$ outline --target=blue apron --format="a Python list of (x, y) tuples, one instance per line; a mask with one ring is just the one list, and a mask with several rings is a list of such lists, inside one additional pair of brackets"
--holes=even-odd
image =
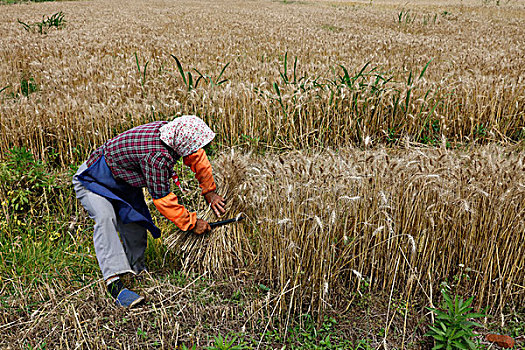
[(124, 224), (136, 223), (144, 227), (151, 233), (154, 238), (159, 238), (161, 234), (160, 229), (154, 224), (149, 210), (145, 201), (141, 188), (131, 186), (123, 181), (115, 179), (105, 160), (103, 154), (99, 159), (84, 171), (78, 175), (78, 179), (88, 190), (106, 198), (111, 202), (118, 216)]

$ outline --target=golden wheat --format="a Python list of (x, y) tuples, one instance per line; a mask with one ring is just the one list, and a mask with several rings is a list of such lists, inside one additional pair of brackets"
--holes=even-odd
[[(481, 1), (437, 2), (433, 5), (395, 2), (299, 2), (255, 1), (200, 2), (184, 1), (122, 2), (108, 0), (87, 2), (67, 2), (3, 6), (0, 15), (0, 88), (10, 86), (0, 94), (0, 149), (3, 153), (11, 146), (26, 146), (42, 158), (63, 164), (83, 160), (90, 151), (118, 132), (137, 124), (181, 114), (195, 113), (204, 117), (218, 133), (218, 139), (227, 144), (267, 144), (280, 148), (360, 144), (368, 136), (374, 141), (397, 142), (406, 135), (417, 141), (434, 142), (444, 136), (449, 141), (520, 139), (524, 137), (525, 53), (522, 39), (525, 35), (525, 10), (520, 3), (511, 1), (499, 6)], [(30, 22), (62, 10), (67, 22), (65, 28), (42, 35), (26, 32), (16, 19)], [(194, 85), (199, 72), (216, 80), (225, 63), (230, 63), (222, 77), (230, 80), (217, 86), (202, 79), (196, 89), (187, 89), (170, 54), (178, 57), (186, 74), (192, 72)], [(23, 92), (22, 83), (32, 77), (38, 89), (35, 93)], [(343, 65), (354, 78), (368, 61), (368, 65), (360, 78), (344, 80)], [(398, 17), (408, 11), (411, 18)], [(429, 66), (421, 77), (421, 72), (430, 60)]]
[(320, 313), (329, 306), (348, 308), (353, 291), (359, 291), (363, 282), (369, 291), (395, 291), (401, 300), (420, 300), (432, 304), (432, 296), (443, 282), (470, 294), (476, 294), (480, 305), (489, 305), (492, 312), (500, 311), (506, 305), (522, 299), (525, 282), (523, 241), (525, 229), (525, 156), (493, 145), (470, 152), (414, 148), (395, 151), (344, 149), (337, 153), (327, 151), (316, 154), (296, 151), (287, 154), (261, 157), (228, 153), (218, 158), (214, 165), (218, 174), (218, 183), (227, 188), (227, 196), (234, 213), (242, 211), (250, 217), (246, 224), (213, 232), (208, 239), (196, 244), (198, 238), (182, 236), (176, 233), (168, 239), (172, 248), (182, 248), (191, 263), (190, 270), (226, 276), (244, 270), (254, 270), (272, 282), (276, 291), (294, 288), (294, 297), (280, 299), (282, 312), (306, 313), (305, 307)]

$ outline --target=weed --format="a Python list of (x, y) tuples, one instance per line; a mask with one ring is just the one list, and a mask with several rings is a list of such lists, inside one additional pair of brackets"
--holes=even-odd
[(475, 127), (474, 136), (477, 138), (483, 138), (487, 136), (487, 131), (485, 125), (482, 123)]
[(322, 26), (322, 30), (323, 29), (334, 32), (342, 32), (343, 30), (343, 28), (337, 26), (325, 24), (325, 25)]
[(161, 240), (155, 239), (148, 235), (148, 242), (145, 253), (145, 261), (148, 267), (155, 270), (160, 271), (178, 271), (180, 267), (178, 261), (176, 252), (167, 249)]
[(240, 302), (242, 298), (242, 295), (241, 291), (238, 290), (234, 292), (231, 297), (230, 300), (234, 302)]
[(62, 11), (55, 13), (50, 16), (42, 16), (42, 21), (29, 24), (25, 23), (18, 19), (18, 23), (20, 23), (26, 31), (31, 32), (36, 32), (40, 34), (47, 34), (48, 29), (53, 28), (62, 29), (65, 25), (66, 21), (64, 18), (65, 16)]
[(395, 130), (397, 129), (395, 125), (394, 127), (389, 127), (386, 133), (386, 140), (388, 144), (395, 144), (400, 140), (398, 132)]
[(134, 54), (138, 73), (139, 77), (140, 75), (141, 83), (141, 84), (143, 88), (146, 82), (146, 77), (147, 67), (149, 63), (149, 61), (146, 62), (141, 72), (141, 68), (140, 66), (138, 57), (136, 51)]
[(521, 127), (512, 135), (512, 139), (518, 141), (520, 141), (525, 140), (525, 127)]
[(41, 210), (42, 206), (47, 205), (46, 196), (49, 197), (53, 191), (54, 187), (54, 177), (46, 171), (45, 166), (39, 161), (34, 158), (33, 154), (23, 147), (19, 148), (15, 147), (8, 152), (6, 161), (0, 162), (0, 196), (6, 196), (1, 200), (6, 201), (8, 206), (14, 210), (14, 213), (25, 213), (31, 210)]
[[(286, 349), (292, 349), (333, 350), (354, 349), (353, 344), (342, 336), (336, 329), (337, 322), (335, 318), (331, 317), (325, 317), (321, 325), (317, 327), (310, 314), (302, 315), (299, 324), (287, 330), (286, 340), (283, 338), (285, 337), (275, 330), (266, 332), (264, 340), (270, 344), (286, 344)], [(366, 343), (364, 342), (355, 349), (368, 349), (368, 347), (363, 347)]]
[(25, 73), (26, 74), (23, 74), (21, 78), (20, 83), (19, 93), (12, 92), (11, 95), (12, 98), (16, 98), (20, 96), (21, 95), (27, 97), (31, 94), (35, 92), (39, 91), (39, 88), (37, 83), (36, 83), (34, 78)]
[(47, 344), (48, 343), (44, 342), (43, 343), (35, 347), (34, 347), (30, 344), (27, 345), (27, 350), (43, 350), (47, 349)]
[(148, 336), (146, 331), (143, 330), (139, 327), (137, 330), (137, 336), (143, 340), (147, 340)]
[(419, 24), (425, 26), (432, 24), (433, 25), (437, 24), (438, 18), (438, 13), (418, 15), (413, 13), (409, 10), (402, 9), (397, 15), (396, 20), (397, 23), (406, 25), (413, 24)]
[(436, 24), (437, 18), (437, 14), (431, 15), (427, 14), (423, 16), (422, 24), (425, 25), (432, 24)]
[(403, 9), (398, 13), (397, 18), (397, 22), (400, 23), (409, 24), (413, 23), (416, 19), (417, 15), (413, 15), (410, 10), (405, 10)]
[(425, 335), (433, 338), (435, 343), (434, 349), (478, 349), (480, 345), (476, 345), (473, 341), (474, 336), (473, 327), (484, 327), (480, 324), (469, 320), (469, 319), (486, 317), (486, 313), (471, 313), (472, 309), (470, 306), (474, 298), (472, 297), (465, 301), (456, 295), (454, 301), (450, 298), (446, 291), (442, 290), (442, 294), (444, 301), (442, 306), (444, 310), (440, 310), (435, 308), (427, 308), (435, 314), (436, 318), (434, 325), (429, 327), (430, 331)]
[(425, 124), (420, 135), (418, 141), (424, 144), (436, 145), (439, 144), (441, 135), (440, 131), (440, 127), (439, 120), (428, 120)]
[(226, 83), (229, 79), (221, 79), (226, 69), (230, 64), (229, 62), (222, 68), (217, 78), (213, 78), (213, 77), (209, 75), (203, 74), (195, 68), (193, 70), (198, 74), (198, 78), (195, 81), (191, 72), (185, 72), (178, 58), (172, 54), (171, 56), (176, 62), (177, 67), (184, 84), (187, 88), (188, 91), (196, 90), (201, 80), (202, 80), (208, 83), (211, 89), (222, 84)]
[[(205, 348), (208, 350), (238, 350), (249, 349), (248, 345), (244, 343), (243, 339), (239, 339), (235, 336), (230, 339), (229, 340), (227, 336), (223, 338), (222, 335), (217, 335), (219, 336), (214, 337), (214, 344), (211, 346)], [(238, 341), (238, 344), (234, 344), (237, 343)]]
[(191, 348), (189, 348), (184, 344), (181, 345), (181, 350), (197, 350), (197, 348), (195, 344), (192, 345)]
[(199, 78), (201, 78), (208, 83), (211, 89), (212, 89), (216, 86), (222, 85), (228, 81), (228, 79), (222, 79), (222, 77), (226, 69), (230, 64), (230, 62), (228, 62), (228, 63), (224, 65), (219, 74), (215, 79), (211, 76), (204, 74), (203, 74), (196, 69), (193, 70), (199, 74)]

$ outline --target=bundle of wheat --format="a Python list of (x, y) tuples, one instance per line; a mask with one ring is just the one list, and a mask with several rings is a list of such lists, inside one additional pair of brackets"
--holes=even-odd
[[(232, 224), (214, 228), (211, 233), (202, 236), (181, 232), (177, 230), (166, 238), (165, 243), (171, 249), (176, 249), (181, 252), (183, 269), (187, 271), (209, 272), (215, 274), (223, 275), (245, 265), (245, 259), (251, 258), (253, 254), (244, 229), (241, 225)], [(239, 216), (242, 212), (242, 207), (236, 199), (239, 194), (239, 185), (243, 183), (246, 165), (233, 150), (229, 155), (221, 157), (214, 165), (216, 172), (215, 179), (218, 186), (218, 192), (228, 201), (224, 217)], [(201, 218), (210, 222), (216, 219), (215, 215), (201, 200), (200, 205)]]

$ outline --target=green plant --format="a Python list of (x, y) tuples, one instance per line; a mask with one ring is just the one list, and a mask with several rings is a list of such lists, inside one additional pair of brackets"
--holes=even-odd
[(487, 131), (486, 126), (482, 123), (475, 127), (474, 134), (475, 137), (479, 138), (483, 138), (487, 136)]
[(230, 64), (229, 62), (223, 67), (219, 74), (215, 79), (209, 75), (203, 74), (195, 68), (193, 70), (199, 75), (195, 82), (191, 72), (185, 72), (179, 60), (175, 55), (171, 54), (171, 57), (176, 61), (177, 67), (182, 79), (184, 84), (187, 88), (188, 92), (195, 89), (199, 86), (198, 85), (201, 80), (208, 82), (211, 88), (221, 85), (228, 81), (228, 79), (221, 79), (226, 69)]
[(520, 129), (515, 132), (512, 138), (518, 141), (525, 140), (525, 127), (521, 127)]
[[(197, 79), (194, 84), (193, 76), (190, 72), (184, 72), (182, 65), (177, 57), (172, 54), (171, 57), (175, 59), (177, 66), (178, 69), (185, 86), (186, 86), (188, 91), (190, 91), (196, 89), (202, 77), (202, 76)], [(187, 77), (186, 78), (186, 73), (187, 73)]]
[(322, 25), (322, 29), (329, 30), (327, 31), (339, 32), (343, 31), (343, 28), (337, 26), (325, 24), (326, 25)]
[(293, 80), (290, 80), (287, 74), (288, 74), (288, 67), (287, 52), (285, 52), (285, 55), (283, 59), (283, 72), (279, 72), (282, 79), (285, 84), (289, 84), (291, 83), (296, 84), (297, 82), (297, 57), (294, 58), (293, 73)]
[(48, 343), (44, 342), (43, 343), (37, 346), (38, 347), (34, 347), (30, 344), (27, 344), (27, 350), (45, 350), (47, 348), (47, 344)]
[[(334, 317), (324, 317), (323, 323), (318, 327), (310, 314), (301, 315), (301, 323), (290, 329), (286, 340), (287, 348), (291, 349), (334, 350), (352, 349), (353, 347), (351, 342), (339, 333), (340, 332), (336, 329), (337, 321)], [(268, 332), (266, 337), (273, 337), (277, 342), (282, 341), (281, 337), (273, 332)], [(355, 349), (361, 349), (359, 346)]]
[(326, 350), (370, 349), (364, 341), (353, 346), (352, 342), (345, 338), (336, 328), (338, 323), (336, 319), (332, 317), (324, 317), (322, 324), (318, 326), (310, 314), (305, 314), (300, 317), (300, 322), (295, 326), (288, 329), (286, 336), (286, 342), (283, 336), (276, 330), (269, 331), (264, 334), (266, 342), (271, 343), (286, 343), (286, 349), (299, 350), (299, 349)]
[[(181, 273), (178, 270), (178, 260), (176, 254), (176, 252), (168, 250), (166, 246), (159, 240), (155, 239), (150, 235), (147, 237), (148, 243), (145, 252), (145, 260), (148, 268), (161, 271), (178, 271), (173, 273), (175, 281), (176, 279), (177, 273)], [(161, 259), (157, 258), (160, 256), (164, 258)], [(181, 279), (184, 277), (180, 277)]]
[(416, 19), (417, 16), (410, 13), (410, 10), (406, 10), (406, 12), (403, 8), (398, 14), (397, 21), (399, 23), (403, 23), (408, 24), (413, 23)]
[(32, 93), (38, 91), (38, 86), (35, 81), (33, 77), (29, 77), (25, 75), (21, 78), (20, 92), (23, 96), (27, 97)]
[(0, 89), (0, 93), (4, 91), (5, 90), (11, 86), (8, 86), (10, 85), (6, 86)]
[(47, 30), (53, 27), (60, 29), (64, 27), (66, 22), (64, 18), (65, 16), (62, 11), (55, 13), (50, 16), (42, 16), (42, 21), (29, 24), (25, 23), (18, 19), (18, 23), (20, 23), (26, 31), (31, 32), (36, 32), (40, 34), (47, 34)]
[(235, 345), (234, 345), (238, 340), (238, 339), (235, 335), (230, 341), (227, 336), (223, 338), (221, 334), (216, 337), (214, 337), (214, 343), (213, 345), (206, 348), (206, 349), (211, 350), (238, 350), (249, 349), (248, 345), (246, 345), (242, 339), (239, 340), (239, 344)]
[(428, 14), (423, 15), (422, 25), (427, 25), (431, 23), (432, 24), (436, 24), (437, 18), (438, 18), (438, 14), (436, 12), (434, 15)]
[(54, 177), (46, 171), (44, 164), (34, 158), (33, 154), (23, 147), (15, 147), (7, 153), (7, 159), (0, 163), (0, 195), (15, 212), (25, 212), (32, 208), (39, 208), (45, 201), (45, 199), (53, 189), (54, 185)]
[(436, 318), (434, 325), (429, 327), (430, 331), (425, 335), (433, 338), (435, 344), (433, 349), (478, 349), (477, 345), (471, 340), (474, 338), (473, 327), (484, 327), (480, 324), (469, 320), (470, 319), (486, 317), (487, 315), (483, 313), (471, 313), (472, 309), (470, 306), (474, 298), (472, 297), (465, 301), (456, 295), (453, 301), (444, 289), (442, 293), (444, 300), (442, 306), (444, 310), (440, 310), (435, 308), (427, 308), (435, 314)]
[(206, 80), (211, 87), (212, 88), (221, 85), (228, 81), (228, 79), (221, 79), (226, 69), (230, 64), (230, 62), (228, 62), (222, 69), (219, 74), (215, 79), (209, 75), (203, 74), (196, 69), (194, 69), (199, 75), (199, 79), (204, 79), (205, 82)]
[(435, 145), (439, 143), (441, 133), (440, 132), (440, 127), (439, 120), (427, 120), (424, 125), (420, 135), (419, 141), (424, 144), (428, 144)]
[(137, 330), (137, 336), (144, 340), (146, 340), (148, 336), (147, 337), (147, 332), (142, 329), (139, 327)]
[(149, 63), (149, 61), (146, 62), (143, 69), (141, 73), (141, 68), (140, 66), (138, 57), (136, 51), (134, 54), (138, 73), (141, 79), (141, 84), (143, 88), (144, 86), (146, 81), (146, 77), (147, 67)]
[(418, 15), (410, 12), (410, 10), (406, 10), (402, 9), (397, 15), (396, 22), (400, 24), (405, 24), (405, 25), (418, 23), (424, 26), (431, 24), (435, 25), (438, 19), (438, 13), (432, 14), (426, 14), (420, 15), (418, 21)]
[(388, 128), (386, 132), (386, 140), (388, 144), (394, 144), (398, 142), (399, 138), (399, 136), (396, 130), (396, 129), (395, 125), (394, 127)]
[(184, 344), (181, 345), (181, 350), (195, 350), (197, 349), (195, 344), (192, 345), (191, 348), (189, 348)]

